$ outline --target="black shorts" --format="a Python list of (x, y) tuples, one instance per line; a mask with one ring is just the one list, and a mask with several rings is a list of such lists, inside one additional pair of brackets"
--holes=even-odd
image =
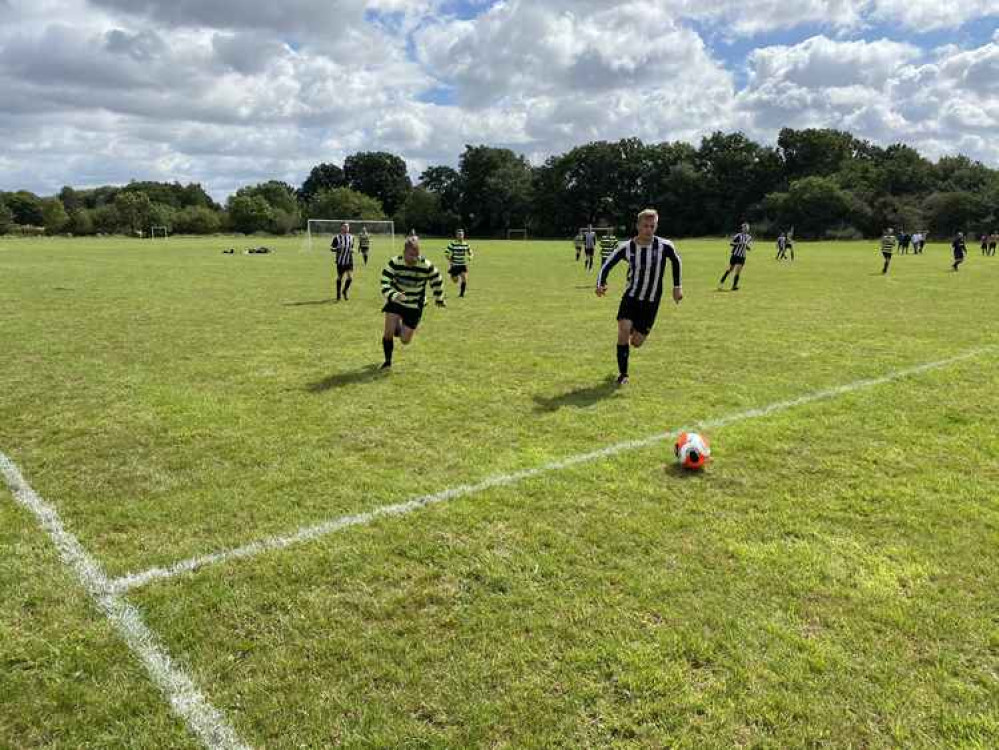
[(467, 273), (468, 269), (467, 265), (452, 265), (449, 269), (448, 274), (452, 277), (456, 277), (463, 273)]
[(593, 256), (595, 252), (595, 248), (586, 248), (584, 253), (588, 256)]
[(655, 323), (659, 307), (659, 302), (645, 302), (637, 300), (631, 296), (625, 295), (620, 302), (617, 318), (619, 320), (628, 320), (632, 322), (633, 329), (644, 335), (648, 335)]
[(340, 276), (347, 272), (353, 272), (354, 268), (353, 263), (349, 263), (351, 264), (343, 265), (337, 264), (337, 275)]
[(398, 304), (394, 302), (387, 302), (382, 309), (383, 313), (395, 314), (402, 318), (403, 325), (410, 329), (414, 330), (418, 327), (421, 320), (423, 311), (422, 307), (416, 309), (412, 309)]
[(745, 265), (746, 261), (746, 257), (742, 256), (730, 255), (730, 265), (734, 266), (735, 265)]
[(893, 253), (889, 252), (882, 252), (883, 257), (887, 260), (891, 260)]
[(953, 255), (955, 261), (963, 261), (965, 258), (965, 253), (961, 253), (955, 252)]

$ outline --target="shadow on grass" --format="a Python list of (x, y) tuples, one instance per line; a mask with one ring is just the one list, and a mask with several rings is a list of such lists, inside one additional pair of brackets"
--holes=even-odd
[(329, 304), (333, 302), (333, 298), (325, 298), (327, 299), (311, 300), (292, 302), (281, 303), (285, 306), (305, 306)]
[(584, 408), (595, 404), (613, 395), (618, 389), (615, 378), (609, 375), (606, 379), (593, 386), (580, 387), (554, 397), (534, 396), (536, 410), (543, 412), (554, 412), (564, 407)]
[(705, 470), (695, 471), (685, 469), (676, 462), (671, 462), (665, 469), (665, 473), (672, 478), (683, 480), (703, 479), (705, 476)]
[(381, 370), (379, 365), (373, 364), (354, 370), (334, 374), (321, 380), (308, 384), (306, 388), (310, 393), (320, 393), (354, 384), (370, 382), (384, 376), (388, 372)]

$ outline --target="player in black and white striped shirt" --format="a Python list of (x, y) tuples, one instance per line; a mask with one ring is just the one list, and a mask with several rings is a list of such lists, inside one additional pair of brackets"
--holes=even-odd
[(722, 289), (726, 280), (730, 274), (734, 272), (732, 291), (737, 291), (741, 272), (745, 264), (747, 253), (750, 251), (753, 237), (749, 234), (749, 226), (746, 222), (740, 226), (740, 232), (734, 235), (730, 243), (731, 247), (730, 262), (729, 269), (722, 275), (718, 288)]
[(644, 209), (638, 216), (636, 237), (620, 244), (602, 266), (598, 274), (596, 294), (602, 296), (606, 295), (608, 275), (615, 265), (624, 259), (629, 266), (625, 291), (618, 309), (617, 359), (619, 372), (618, 385), (628, 384), (629, 345), (637, 349), (643, 345), (655, 322), (663, 290), (663, 277), (666, 264), (671, 265), (672, 283), (672, 298), (678, 305), (683, 297), (681, 282), (681, 259), (671, 241), (655, 236), (659, 213), (654, 209)]
[(352, 281), (354, 238), (350, 233), (349, 223), (343, 222), (340, 227), (340, 233), (335, 235), (331, 243), (330, 250), (336, 255), (336, 300), (340, 302), (342, 286), (342, 296), (344, 300), (349, 300), (348, 291)]
[(585, 270), (590, 270), (593, 268), (595, 251), (597, 243), (597, 236), (591, 224), (583, 234), (584, 256), (585, 254), (584, 267)]

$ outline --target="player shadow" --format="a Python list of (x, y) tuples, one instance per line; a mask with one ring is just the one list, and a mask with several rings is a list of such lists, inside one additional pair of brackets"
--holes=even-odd
[(281, 303), (285, 306), (305, 306), (329, 304), (333, 302), (333, 298), (324, 298), (326, 299), (309, 300), (293, 302), (289, 302)]
[(307, 385), (305, 389), (312, 393), (320, 393), (354, 384), (371, 382), (386, 374), (376, 363), (358, 369), (337, 373)]
[(553, 397), (548, 397), (537, 395), (533, 396), (536, 411), (551, 413), (565, 407), (585, 408), (593, 405), (615, 394), (619, 388), (613, 375), (593, 386), (584, 386)]
[(702, 479), (705, 475), (705, 471), (693, 471), (685, 469), (678, 463), (674, 462), (669, 464), (665, 467), (665, 473), (673, 478), (682, 480)]

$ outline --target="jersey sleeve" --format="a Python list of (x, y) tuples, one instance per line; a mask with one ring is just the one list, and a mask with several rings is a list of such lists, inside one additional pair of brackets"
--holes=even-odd
[(666, 242), (664, 254), (671, 264), (671, 270), (674, 288), (682, 286), (682, 264), (681, 257), (675, 247), (671, 242)]
[(625, 258), (628, 244), (623, 242), (607, 259), (602, 265), (598, 274), (597, 283), (597, 287), (605, 286), (607, 282), (607, 278), (611, 270), (620, 262)]
[(440, 271), (431, 263), (429, 266), (429, 283), (434, 296), (437, 302), (444, 302), (444, 295), (443, 278)]

